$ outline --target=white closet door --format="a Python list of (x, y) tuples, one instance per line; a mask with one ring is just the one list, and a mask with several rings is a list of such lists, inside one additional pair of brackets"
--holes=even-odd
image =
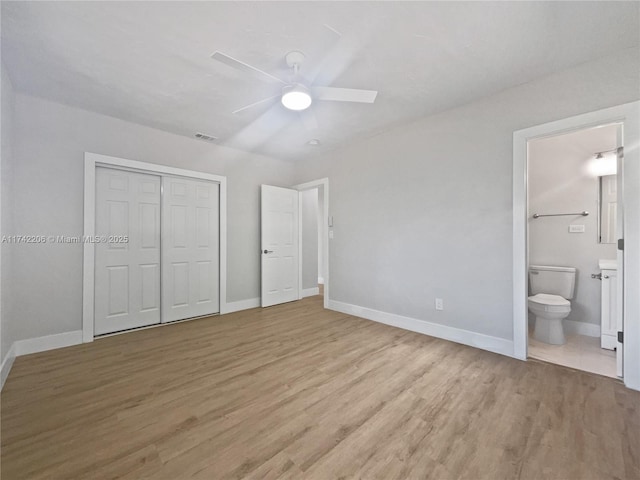
[(219, 187), (217, 183), (174, 177), (163, 177), (162, 214), (162, 322), (167, 322), (211, 314), (219, 312)]
[(160, 177), (156, 176), (98, 167), (96, 171), (96, 236), (105, 237), (110, 241), (97, 243), (95, 251), (95, 334), (98, 335), (160, 323)]

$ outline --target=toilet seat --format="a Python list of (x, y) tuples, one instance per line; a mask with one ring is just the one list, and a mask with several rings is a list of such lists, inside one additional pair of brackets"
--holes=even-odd
[(529, 306), (537, 310), (542, 310), (548, 312), (558, 313), (571, 311), (571, 303), (561, 296), (541, 293), (528, 297)]

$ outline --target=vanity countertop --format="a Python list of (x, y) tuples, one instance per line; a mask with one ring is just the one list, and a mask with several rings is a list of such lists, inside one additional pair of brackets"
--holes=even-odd
[(618, 260), (600, 259), (598, 263), (600, 269), (603, 270), (617, 270), (617, 261)]

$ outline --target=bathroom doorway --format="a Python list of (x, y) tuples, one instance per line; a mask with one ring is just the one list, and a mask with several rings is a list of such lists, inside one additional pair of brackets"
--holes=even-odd
[[(588, 129), (604, 128), (610, 125), (618, 125), (616, 146), (623, 146), (614, 152), (618, 167), (624, 169), (617, 181), (616, 220), (616, 262), (603, 262), (591, 263), (587, 271), (579, 273), (576, 267), (575, 294), (585, 287), (585, 282), (596, 282), (601, 286), (598, 300), (614, 307), (615, 329), (607, 339), (602, 339), (602, 317), (600, 321), (601, 347), (604, 341), (616, 341), (616, 376), (622, 378), (628, 388), (640, 390), (640, 296), (624, 292), (640, 292), (640, 182), (640, 101), (621, 105), (519, 130), (513, 134), (513, 270), (513, 356), (522, 360), (531, 359), (529, 340), (529, 298), (531, 294), (529, 283), (530, 226), (532, 221), (564, 219), (563, 235), (584, 238), (591, 232), (596, 239), (607, 236), (607, 225), (588, 226), (586, 219), (606, 220), (611, 217), (612, 210), (605, 213), (601, 210), (610, 198), (601, 189), (607, 187), (607, 179), (596, 179), (595, 208), (580, 207), (558, 211), (534, 211), (529, 206), (529, 150), (535, 140), (547, 139)], [(582, 321), (595, 327), (568, 325), (567, 334), (579, 330), (583, 335), (587, 330), (596, 328), (598, 324)], [(603, 298), (602, 280), (607, 280), (610, 288), (608, 295), (617, 299), (613, 302)], [(584, 162), (593, 163), (600, 153), (607, 153), (610, 158), (612, 152), (594, 152)], [(573, 368), (584, 369), (585, 365), (574, 365)], [(613, 277), (604, 270), (615, 270)], [(555, 259), (549, 256), (549, 261), (540, 262), (549, 264)], [(556, 213), (573, 215), (547, 216)], [(566, 319), (579, 321), (566, 314)], [(580, 273), (588, 273), (586, 280)], [(560, 266), (569, 266), (564, 260)], [(554, 196), (551, 191), (545, 195)], [(609, 260), (605, 257), (597, 260)]]
[(617, 169), (617, 154), (622, 138), (622, 123), (610, 123), (528, 141), (527, 179), (528, 233), (528, 357), (615, 378), (623, 372), (617, 372), (617, 323), (615, 290), (617, 274), (617, 227), (619, 203), (617, 188), (619, 176)]
[(328, 179), (321, 179), (294, 186), (300, 193), (300, 210), (299, 214), (300, 220), (300, 282), (299, 289), (301, 298), (318, 295), (323, 298), (323, 307), (328, 309), (329, 293), (329, 264), (328, 259), (329, 245), (328, 241), (330, 235), (328, 209), (329, 200)]

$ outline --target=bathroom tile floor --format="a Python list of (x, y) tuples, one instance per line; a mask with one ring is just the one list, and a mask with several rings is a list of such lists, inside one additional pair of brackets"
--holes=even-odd
[(567, 343), (563, 345), (552, 345), (537, 341), (533, 337), (533, 330), (529, 329), (529, 348), (528, 353), (529, 357), (548, 362), (610, 377), (616, 378), (616, 351), (601, 349), (600, 344), (600, 338), (573, 334), (567, 336)]

